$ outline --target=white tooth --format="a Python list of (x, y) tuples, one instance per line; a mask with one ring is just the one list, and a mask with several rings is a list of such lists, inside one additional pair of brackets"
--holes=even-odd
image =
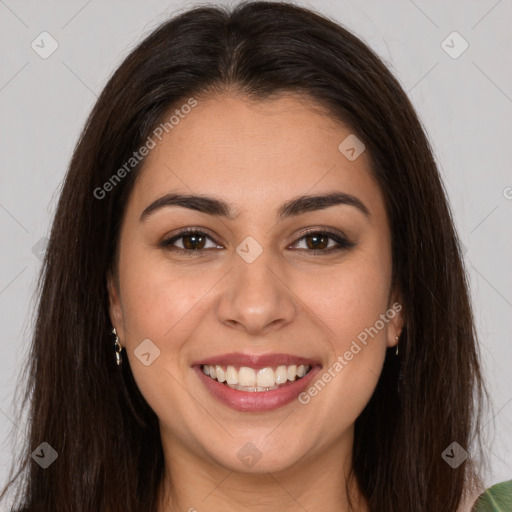
[(294, 381), (296, 377), (297, 367), (296, 365), (292, 365), (287, 367), (287, 377), (289, 381)]
[(238, 382), (240, 386), (249, 386), (254, 387), (256, 383), (256, 373), (254, 369), (247, 367), (241, 367), (238, 372)]
[(229, 384), (238, 384), (238, 373), (233, 366), (228, 366), (227, 369), (225, 376), (226, 378), (226, 382)]
[(225, 373), (221, 365), (216, 365), (215, 369), (216, 371), (216, 377), (218, 381), (219, 382), (221, 383), (225, 381), (226, 380), (225, 375)]
[(249, 367), (241, 367), (238, 372), (234, 366), (229, 366), (226, 368), (220, 365), (203, 365), (203, 372), (207, 375), (221, 383), (226, 382), (230, 387), (244, 391), (266, 391), (272, 389), (277, 389), (278, 385), (284, 384), (288, 381), (295, 381), (304, 376), (312, 367), (308, 365), (293, 365), (287, 366), (281, 365), (275, 369), (268, 367), (257, 370)]
[(256, 379), (256, 383), (258, 387), (266, 388), (275, 386), (275, 379), (274, 370), (268, 366), (267, 368), (263, 368), (258, 371)]
[(278, 366), (275, 372), (275, 380), (276, 384), (282, 384), (287, 382), (287, 370), (286, 366)]

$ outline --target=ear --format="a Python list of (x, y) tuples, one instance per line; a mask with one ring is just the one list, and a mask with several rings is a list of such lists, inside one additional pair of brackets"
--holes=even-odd
[(107, 274), (107, 288), (109, 300), (109, 316), (112, 324), (116, 329), (117, 334), (122, 341), (124, 338), (124, 322), (122, 308), (121, 304), (118, 284), (111, 270)]
[(396, 338), (397, 335), (399, 338), (403, 330), (405, 314), (402, 300), (398, 294), (394, 294), (389, 304), (386, 314), (389, 320), (387, 332), (387, 347), (395, 347), (400, 342)]

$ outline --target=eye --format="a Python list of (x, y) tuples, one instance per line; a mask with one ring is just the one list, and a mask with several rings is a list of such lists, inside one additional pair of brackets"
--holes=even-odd
[[(195, 228), (187, 228), (171, 238), (161, 242), (160, 245), (168, 250), (189, 256), (199, 256), (207, 249), (215, 248), (216, 241), (207, 234)], [(293, 245), (296, 245), (304, 240), (306, 243), (306, 249), (298, 249), (302, 252), (306, 252), (312, 254), (325, 255), (337, 251), (349, 249), (356, 244), (351, 242), (343, 235), (323, 230), (311, 230), (298, 239)], [(214, 247), (205, 247), (208, 240), (214, 243)], [(334, 246), (329, 247), (329, 241), (335, 241)], [(182, 248), (175, 244), (181, 239)]]
[[(203, 232), (192, 228), (189, 228), (182, 231), (175, 236), (167, 240), (164, 240), (160, 245), (163, 247), (178, 253), (186, 254), (188, 256), (199, 256), (201, 252), (205, 249), (205, 244), (207, 240), (214, 241), (210, 236)], [(182, 247), (178, 247), (174, 245), (176, 241), (182, 239)]]
[[(305, 234), (295, 242), (294, 246), (303, 240), (306, 242), (306, 252), (314, 254), (328, 254), (337, 251), (349, 249), (355, 245), (355, 243), (351, 242), (343, 235), (323, 230), (311, 230)], [(333, 241), (335, 242), (334, 246), (329, 247), (329, 241)]]

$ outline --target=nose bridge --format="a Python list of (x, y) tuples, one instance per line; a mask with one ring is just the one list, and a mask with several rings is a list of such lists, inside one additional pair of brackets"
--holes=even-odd
[[(268, 302), (274, 300), (279, 292), (275, 289), (277, 284), (276, 269), (279, 265), (276, 261), (269, 248), (262, 249), (261, 253), (253, 260), (248, 260), (239, 254), (239, 258), (234, 260), (236, 261), (233, 276), (237, 281), (235, 288), (237, 291), (242, 292), (244, 297), (251, 297), (256, 298), (260, 295), (264, 294)], [(237, 250), (237, 254), (241, 252), (249, 246), (249, 254), (255, 250), (250, 245), (246, 243), (244, 248), (241, 244)], [(239, 294), (240, 299), (243, 296)]]
[(218, 310), (218, 316), (220, 321), (254, 333), (268, 330), (270, 325), (275, 326), (279, 324), (288, 323), (293, 317), (295, 310), (292, 294), (288, 288), (284, 285), (280, 270), (284, 267), (279, 264), (279, 260), (268, 247), (265, 248), (253, 239), (246, 239), (237, 248), (237, 253), (234, 257), (234, 266), (221, 299)]

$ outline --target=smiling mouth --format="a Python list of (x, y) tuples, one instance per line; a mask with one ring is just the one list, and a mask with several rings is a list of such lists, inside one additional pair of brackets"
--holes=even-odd
[(275, 367), (268, 367), (257, 369), (244, 366), (239, 367), (219, 365), (210, 365), (202, 364), (201, 368), (204, 374), (213, 380), (223, 384), (235, 390), (247, 392), (263, 392), (275, 390), (291, 382), (299, 380), (309, 373), (312, 367), (309, 365), (283, 365)]

